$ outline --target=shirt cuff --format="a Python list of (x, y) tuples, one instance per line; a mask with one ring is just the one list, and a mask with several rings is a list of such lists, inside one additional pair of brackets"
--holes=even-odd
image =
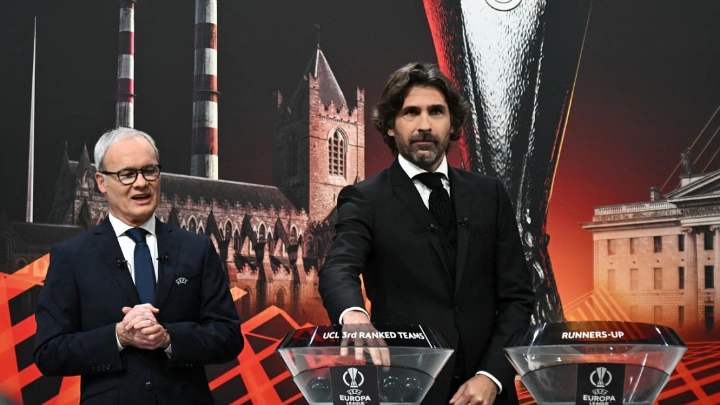
[(170, 358), (172, 353), (172, 344), (170, 344), (165, 350), (165, 354), (166, 354), (168, 358)]
[(478, 375), (483, 375), (487, 377), (497, 385), (498, 389), (497, 395), (498, 394), (499, 395), (502, 391), (502, 384), (491, 374), (487, 372), (483, 371), (479, 371), (475, 374)]
[(124, 346), (122, 346), (119, 340), (118, 333), (117, 335), (117, 331), (115, 328), (115, 334), (118, 350), (118, 352), (122, 351), (124, 348)]
[(364, 314), (368, 316), (368, 319), (370, 319), (370, 317), (368, 313), (364, 308), (358, 307), (350, 307), (342, 312), (340, 316), (339, 322), (342, 326), (343, 322), (343, 318), (346, 313), (350, 311), (360, 311), (364, 313)]

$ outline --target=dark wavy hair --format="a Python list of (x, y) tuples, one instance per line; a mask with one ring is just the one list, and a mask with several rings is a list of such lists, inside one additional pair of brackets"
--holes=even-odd
[(382, 134), (384, 142), (388, 145), (394, 155), (398, 153), (395, 138), (387, 134), (388, 130), (394, 128), (396, 118), (403, 105), (409, 90), (413, 87), (432, 87), (437, 89), (442, 93), (449, 108), (452, 131), (449, 138), (454, 141), (460, 138), (460, 132), (470, 109), (469, 103), (462, 99), (454, 85), (440, 70), (437, 65), (426, 63), (410, 63), (400, 68), (391, 75), (383, 91), (379, 103), (373, 108), (372, 117), (372, 122), (376, 129)]

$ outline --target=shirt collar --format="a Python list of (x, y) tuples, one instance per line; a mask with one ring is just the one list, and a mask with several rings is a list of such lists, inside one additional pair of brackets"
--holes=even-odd
[[(108, 217), (110, 222), (117, 237), (122, 236), (125, 232), (133, 227), (124, 223), (116, 217), (110, 212), (109, 213)], [(155, 230), (155, 217), (154, 215), (146, 222), (138, 227), (145, 229), (148, 233), (152, 235), (156, 235)]]
[[(398, 154), (398, 160), (401, 167), (406, 174), (412, 179), (417, 175), (422, 173), (426, 173), (427, 171), (419, 167), (402, 156), (403, 155)], [(448, 171), (448, 167), (446, 155), (444, 155), (442, 161), (434, 173), (440, 173), (444, 175), (446, 179), (449, 179)]]

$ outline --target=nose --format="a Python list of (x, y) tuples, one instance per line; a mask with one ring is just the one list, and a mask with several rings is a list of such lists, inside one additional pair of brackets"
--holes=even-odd
[(431, 126), (429, 113), (424, 112), (419, 116), (418, 129), (420, 131), (431, 131)]
[(136, 188), (144, 188), (148, 183), (148, 182), (141, 173), (138, 173), (137, 176), (136, 180), (133, 184), (133, 187)]

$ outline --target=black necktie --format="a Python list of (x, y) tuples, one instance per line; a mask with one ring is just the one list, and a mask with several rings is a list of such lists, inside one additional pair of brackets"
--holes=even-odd
[(141, 303), (153, 303), (155, 296), (155, 275), (154, 268), (149, 248), (146, 242), (146, 235), (148, 232), (142, 228), (131, 228), (124, 233), (135, 242), (134, 255), (135, 283), (136, 287)]
[(448, 236), (453, 225), (455, 215), (450, 197), (443, 185), (442, 179), (444, 175), (440, 173), (425, 173), (417, 174), (414, 178), (418, 180), (432, 190), (429, 199), (429, 210), (445, 233)]

